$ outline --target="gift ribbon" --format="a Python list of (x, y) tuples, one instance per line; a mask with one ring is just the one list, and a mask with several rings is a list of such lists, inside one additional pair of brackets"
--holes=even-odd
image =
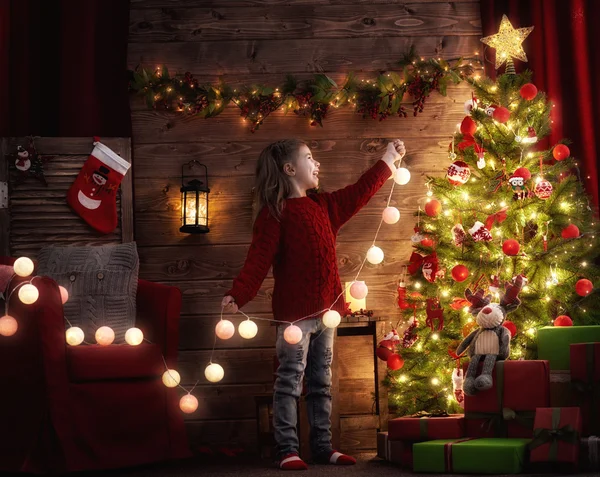
[(515, 411), (509, 408), (503, 406), (504, 374), (504, 367), (505, 361), (498, 361), (496, 364), (496, 383), (497, 399), (500, 409), (496, 412), (465, 412), (465, 419), (483, 419), (486, 421), (480, 426), (488, 432), (493, 426), (495, 437), (507, 437), (508, 433), (507, 421), (515, 421), (524, 427), (533, 428), (533, 423), (535, 416), (535, 411)]
[(549, 461), (554, 462), (558, 461), (558, 448), (559, 440), (574, 445), (579, 445), (579, 432), (570, 425), (566, 425), (559, 428), (561, 413), (561, 408), (553, 408), (552, 412), (551, 429), (543, 428), (538, 428), (534, 429), (533, 441), (528, 445), (530, 450), (534, 449), (546, 443), (550, 443), (549, 454)]
[(598, 409), (600, 405), (600, 381), (594, 381), (595, 348), (594, 343), (586, 343), (586, 367), (587, 381), (577, 380), (573, 380), (572, 383), (573, 388), (581, 397), (579, 404), (581, 406), (585, 396), (591, 396), (591, 403), (590, 407), (591, 413), (591, 431), (596, 432), (600, 431), (600, 424), (598, 420), (599, 416)]
[(486, 228), (491, 231), (492, 228), (495, 222), (499, 224), (506, 220), (508, 207), (504, 207), (499, 211), (498, 212), (487, 217), (485, 224)]
[(428, 426), (429, 418), (434, 417), (449, 417), (449, 414), (445, 411), (439, 410), (431, 412), (425, 411), (420, 411), (410, 416), (410, 417), (419, 419), (419, 424), (420, 440), (427, 440), (429, 432), (428, 431)]
[(412, 252), (412, 253), (409, 260), (408, 271), (411, 275), (413, 275), (418, 271), (420, 267), (423, 263), (424, 257), (416, 252)]
[(462, 443), (478, 439), (473, 437), (469, 437), (471, 438), (466, 438), (445, 444), (444, 447), (445, 471), (450, 473), (453, 472), (453, 458), (452, 454), (453, 446)]

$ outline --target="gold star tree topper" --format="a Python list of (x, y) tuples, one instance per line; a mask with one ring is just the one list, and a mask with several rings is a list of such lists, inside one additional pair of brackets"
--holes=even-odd
[(496, 49), (496, 59), (495, 68), (499, 69), (502, 64), (513, 58), (526, 62), (527, 60), (526, 54), (522, 46), (522, 43), (534, 28), (534, 26), (514, 29), (507, 16), (503, 15), (498, 33), (481, 39), (482, 42), (491, 47)]

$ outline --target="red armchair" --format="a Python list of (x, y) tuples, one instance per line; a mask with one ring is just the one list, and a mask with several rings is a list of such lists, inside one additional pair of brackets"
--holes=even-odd
[[(175, 366), (177, 359), (179, 314), (181, 305), (181, 293), (177, 288), (139, 280), (137, 295), (137, 325), (153, 344), (143, 343), (136, 347), (125, 345), (83, 345), (72, 347), (66, 344), (64, 319), (58, 286), (51, 278), (41, 277), (33, 281), (40, 291), (40, 297), (34, 305), (23, 305), (14, 293), (10, 300), (9, 314), (17, 319), (19, 327), (15, 335), (8, 337), (0, 336), (0, 416), (0, 471), (19, 471), (41, 473), (124, 467), (190, 456), (182, 414), (178, 407), (178, 391), (164, 387), (161, 378), (164, 369), (163, 356), (170, 367)], [(93, 337), (86, 337), (86, 341), (93, 342)]]

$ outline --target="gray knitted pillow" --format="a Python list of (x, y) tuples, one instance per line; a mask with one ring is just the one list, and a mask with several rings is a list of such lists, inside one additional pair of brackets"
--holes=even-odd
[(67, 289), (70, 297), (64, 307), (65, 316), (73, 326), (79, 326), (83, 330), (86, 342), (95, 343), (94, 335), (97, 328), (107, 325), (115, 331), (115, 342), (124, 342), (125, 331), (135, 325), (139, 262), (136, 244), (131, 243), (101, 246), (65, 247), (51, 246), (43, 248), (38, 255), (38, 275), (48, 276)]

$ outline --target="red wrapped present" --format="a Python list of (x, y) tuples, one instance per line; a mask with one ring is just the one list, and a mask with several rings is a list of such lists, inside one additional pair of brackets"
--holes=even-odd
[(571, 380), (575, 396), (576, 403), (581, 407), (583, 420), (583, 436), (596, 435), (600, 435), (600, 343), (583, 343), (570, 345), (570, 356)]
[(398, 440), (421, 441), (443, 439), (458, 439), (464, 436), (464, 414), (444, 415), (446, 416), (425, 413), (421, 413), (413, 416), (407, 416), (394, 419), (388, 421), (389, 440)]
[(465, 423), (466, 437), (495, 437), (528, 438), (532, 437), (535, 411), (539, 407), (549, 407), (549, 361), (537, 360), (527, 360), (512, 361), (497, 361), (493, 374), (493, 387), (474, 396), (465, 396)]
[(377, 435), (377, 455), (384, 460), (398, 464), (404, 467), (412, 469), (413, 455), (412, 446), (413, 448), (413, 443), (408, 441), (393, 441), (389, 439), (388, 432), (379, 432)]
[(579, 441), (582, 428), (582, 420), (580, 408), (575, 407), (568, 407), (564, 408), (537, 408), (534, 426), (534, 437), (530, 445), (530, 462), (565, 462), (577, 465), (579, 461), (580, 442)]

